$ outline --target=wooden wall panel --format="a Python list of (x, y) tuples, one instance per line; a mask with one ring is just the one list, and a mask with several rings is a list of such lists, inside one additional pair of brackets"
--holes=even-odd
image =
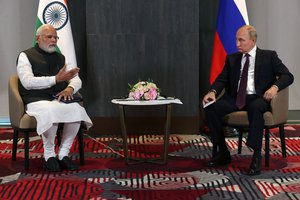
[(88, 111), (93, 116), (117, 116), (116, 109), (110, 102), (112, 98), (126, 95), (128, 91), (127, 83), (136, 83), (139, 79), (153, 79), (162, 90), (163, 94), (178, 97), (184, 102), (184, 105), (175, 108), (173, 114), (183, 116), (193, 116), (198, 115), (199, 95), (199, 0), (100, 0), (88, 1), (86, 10), (87, 66)]
[[(88, 0), (81, 1), (71, 1), (69, 4), (77, 57), (81, 66), (81, 76), (84, 83), (82, 91), (85, 97), (85, 106), (89, 114), (98, 121), (109, 120), (118, 116), (117, 108), (109, 102), (112, 98), (124, 96), (128, 93), (128, 83), (132, 84), (141, 79), (153, 79), (162, 90), (163, 95), (179, 97), (185, 105), (173, 106), (172, 114), (179, 119), (189, 118), (197, 119), (200, 112), (200, 126), (202, 123), (201, 108), (200, 102), (209, 85), (208, 80), (211, 59), (211, 55), (217, 10), (218, 0)], [(144, 115), (155, 116), (149, 109), (145, 109)], [(197, 120), (185, 120), (185, 125), (190, 121), (194, 124)], [(103, 128), (104, 124), (110, 127), (109, 123), (100, 123)], [(196, 128), (199, 124), (190, 127)]]

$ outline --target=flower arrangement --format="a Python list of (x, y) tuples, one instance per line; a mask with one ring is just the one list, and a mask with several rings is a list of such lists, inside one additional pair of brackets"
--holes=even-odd
[(156, 84), (149, 80), (147, 81), (140, 81), (137, 83), (133, 85), (128, 84), (129, 86), (129, 98), (133, 98), (135, 100), (154, 100), (158, 98), (160, 94), (160, 90), (156, 85)]

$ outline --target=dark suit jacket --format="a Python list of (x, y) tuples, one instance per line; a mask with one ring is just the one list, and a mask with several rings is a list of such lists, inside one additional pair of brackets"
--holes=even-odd
[[(277, 53), (275, 51), (267, 50), (262, 50), (257, 47), (255, 62), (254, 76), (255, 88), (256, 94), (262, 96), (266, 90), (267, 90), (273, 85), (275, 85), (281, 90), (293, 83), (294, 78), (287, 68), (278, 57)], [(225, 92), (234, 98), (236, 98), (239, 79), (240, 75), (241, 61), (243, 53), (238, 52), (227, 56), (223, 70), (212, 85), (211, 88), (215, 90), (219, 94), (225, 87)]]

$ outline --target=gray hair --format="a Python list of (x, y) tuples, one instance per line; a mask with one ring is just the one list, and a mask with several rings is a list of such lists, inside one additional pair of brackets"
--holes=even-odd
[(249, 25), (245, 25), (242, 27), (246, 27), (245, 28), (248, 32), (250, 39), (255, 39), (253, 40), (257, 41), (257, 32), (255, 28), (253, 26)]
[(36, 36), (39, 36), (43, 34), (46, 29), (50, 28), (54, 28), (52, 25), (48, 24), (44, 24), (42, 25), (38, 28), (36, 32)]

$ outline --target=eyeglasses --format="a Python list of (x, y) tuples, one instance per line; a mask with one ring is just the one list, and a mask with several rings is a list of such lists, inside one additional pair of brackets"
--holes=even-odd
[(43, 36), (50, 40), (50, 39), (55, 38), (53, 39), (57, 40), (60, 38), (58, 36), (50, 35), (41, 35)]

